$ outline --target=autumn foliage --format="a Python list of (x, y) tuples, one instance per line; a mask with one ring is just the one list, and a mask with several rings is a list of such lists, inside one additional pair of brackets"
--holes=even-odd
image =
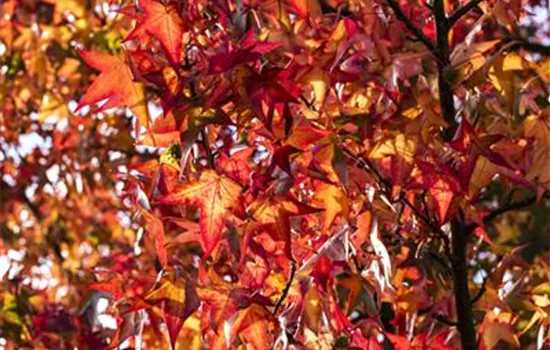
[(550, 51), (549, 0), (63, 0), (2, 0), (0, 10), (0, 349), (335, 349), (550, 349)]

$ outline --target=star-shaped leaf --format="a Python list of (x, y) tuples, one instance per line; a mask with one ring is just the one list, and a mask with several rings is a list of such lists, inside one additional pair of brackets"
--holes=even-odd
[(151, 304), (162, 304), (163, 316), (167, 326), (170, 339), (172, 345), (172, 349), (175, 349), (175, 343), (178, 335), (185, 321), (198, 307), (200, 303), (198, 297), (195, 287), (191, 281), (184, 278), (176, 273), (172, 278), (165, 278), (160, 282), (159, 287), (149, 292), (144, 299)]
[(183, 36), (185, 29), (184, 23), (177, 5), (173, 2), (166, 5), (156, 1), (150, 0), (139, 0), (140, 9), (143, 11), (143, 17), (138, 17), (138, 23), (132, 32), (128, 35), (127, 40), (145, 35), (152, 36), (159, 40), (163, 48), (170, 63), (175, 66), (178, 66), (181, 58), (183, 40)]
[(263, 196), (252, 203), (249, 210), (256, 221), (266, 225), (265, 228), (276, 240), (285, 241), (285, 254), (288, 259), (293, 260), (291, 249), (291, 242), (290, 217), (312, 213), (319, 211), (319, 209), (311, 207), (291, 198), (287, 198), (282, 196)]
[(236, 183), (232, 180), (223, 176), (219, 176), (214, 170), (206, 170), (201, 175), (199, 181), (193, 181), (177, 186), (172, 193), (160, 198), (161, 203), (174, 205), (181, 204), (189, 204), (198, 206), (200, 213), (200, 219), (201, 241), (204, 251), (205, 256), (208, 256), (216, 246), (220, 240), (225, 218), (229, 215), (229, 211), (236, 206), (240, 198), (241, 186)]
[(147, 126), (149, 120), (144, 87), (142, 83), (135, 82), (131, 69), (124, 55), (111, 55), (106, 53), (91, 51), (78, 50), (79, 54), (88, 65), (102, 72), (95, 80), (81, 99), (75, 111), (77, 111), (84, 107), (98, 103), (104, 100), (108, 100), (105, 104), (101, 106), (100, 110), (104, 110), (115, 107), (129, 107), (143, 126)]
[(323, 216), (323, 233), (327, 233), (330, 227), (338, 214), (345, 218), (349, 212), (349, 206), (347, 197), (344, 191), (340, 187), (324, 183), (320, 183), (317, 191), (314, 197), (314, 201), (315, 205), (325, 209)]

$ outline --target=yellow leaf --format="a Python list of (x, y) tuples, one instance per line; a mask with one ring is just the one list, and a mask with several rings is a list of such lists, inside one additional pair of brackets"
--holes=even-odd
[(171, 344), (172, 344), (172, 349), (185, 322), (199, 306), (200, 303), (194, 286), (192, 282), (180, 276), (179, 277), (177, 271), (174, 276), (163, 278), (160, 282), (160, 286), (146, 294), (144, 298), (148, 303), (155, 305), (161, 303), (163, 311), (163, 318), (167, 326)]
[(307, 326), (316, 332), (318, 332), (319, 328), (319, 324), (321, 319), (322, 313), (322, 303), (321, 298), (316, 288), (316, 284), (311, 284), (308, 290), (304, 296), (304, 315), (303, 313), (304, 321)]
[(38, 115), (38, 120), (42, 123), (49, 117), (53, 118), (57, 120), (67, 118), (70, 114), (66, 104), (58, 97), (54, 93), (48, 92), (43, 96), (42, 101)]
[(232, 343), (233, 339), (238, 335), (255, 350), (259, 350), (268, 349), (270, 341), (268, 331), (268, 327), (271, 317), (271, 313), (264, 307), (258, 304), (253, 304), (244, 310), (240, 311), (236, 319), (231, 328), (230, 342)]
[(546, 57), (548, 58), (544, 58), (540, 61), (538, 63), (535, 67), (536, 70), (538, 74), (545, 83), (550, 85), (550, 57)]
[(451, 64), (458, 72), (458, 76), (456, 82), (454, 83), (459, 84), (485, 65), (488, 59), (486, 53), (494, 47), (501, 40), (493, 40), (479, 43), (469, 44), (465, 42), (458, 45), (453, 51), (451, 55)]
[(100, 107), (100, 111), (115, 107), (127, 107), (134, 113), (142, 126), (147, 127), (149, 120), (149, 115), (148, 111), (144, 84), (135, 82), (134, 76), (125, 55), (120, 55), (114, 56), (101, 52), (78, 50), (79, 54), (87, 64), (101, 72), (81, 99), (77, 107), (77, 111), (83, 107), (95, 104), (107, 99), (106, 103)]
[(311, 85), (312, 89), (313, 89), (316, 107), (319, 108), (323, 105), (328, 91), (330, 79), (328, 73), (322, 69), (314, 69), (307, 74), (305, 78), (307, 82)]
[(342, 189), (336, 186), (324, 183), (322, 183), (317, 189), (317, 191), (314, 197), (314, 202), (325, 209), (323, 216), (324, 217), (323, 224), (323, 232), (326, 233), (332, 224), (337, 215), (341, 215), (346, 218), (349, 212), (348, 198)]
[(340, 41), (344, 39), (346, 35), (346, 31), (345, 24), (344, 20), (339, 20), (338, 24), (331, 34), (330, 38), (328, 39), (331, 41)]
[(524, 120), (524, 130), (526, 138), (535, 138), (535, 143), (531, 155), (530, 164), (532, 164), (525, 177), (530, 181), (536, 181), (538, 185), (542, 186), (543, 188), (550, 189), (550, 123), (548, 119), (543, 116), (532, 115)]
[(510, 53), (505, 56), (504, 55), (502, 69), (504, 71), (520, 70), (523, 70), (529, 67), (529, 62), (525, 61), (519, 54), (515, 53)]
[(415, 137), (411, 137), (404, 134), (399, 134), (394, 138), (387, 138), (377, 144), (371, 151), (369, 157), (373, 159), (380, 159), (386, 156), (394, 155), (398, 155), (402, 157), (405, 162), (410, 163), (412, 162), (414, 157), (417, 146), (418, 141)]
[(497, 166), (495, 165), (486, 158), (482, 156), (480, 156), (477, 161), (470, 179), (468, 190), (468, 196), (471, 198), (475, 198), (482, 189), (489, 184), (497, 172)]
[(185, 321), (178, 340), (179, 347), (180, 349), (195, 350), (199, 350), (204, 348), (203, 344), (201, 328), (201, 321), (199, 317), (194, 314)]

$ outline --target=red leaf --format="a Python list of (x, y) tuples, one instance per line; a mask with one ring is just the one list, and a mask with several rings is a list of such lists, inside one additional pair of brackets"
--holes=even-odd
[(180, 15), (179, 8), (175, 2), (171, 2), (165, 5), (159, 2), (151, 0), (140, 0), (139, 4), (145, 16), (138, 18), (138, 23), (132, 32), (128, 36), (126, 40), (130, 40), (144, 35), (144, 34), (152, 36), (159, 40), (165, 52), (170, 63), (174, 66), (178, 66), (181, 58), (184, 29), (185, 31), (184, 23)]

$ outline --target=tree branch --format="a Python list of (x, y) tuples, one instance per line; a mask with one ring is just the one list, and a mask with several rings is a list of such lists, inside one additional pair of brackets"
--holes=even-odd
[(29, 199), (24, 191), (23, 190), (21, 196), (23, 200), (32, 212), (38, 221), (40, 221), (44, 218), (38, 207)]
[(435, 224), (427, 217), (422, 214), (419, 209), (414, 206), (405, 196), (401, 196), (401, 201), (413, 211), (415, 215), (421, 219), (429, 228), (440, 236), (445, 236), (441, 229)]
[(541, 44), (529, 42), (527, 40), (523, 39), (516, 39), (512, 41), (514, 42), (510, 47), (509, 49), (512, 50), (522, 49), (526, 50), (530, 52), (539, 54), (543, 56), (550, 56), (550, 46), (545, 46)]
[(450, 64), (450, 58), (448, 37), (449, 29), (449, 22), (445, 12), (443, 0), (434, 0), (433, 11), (436, 29), (436, 49), (438, 52), (440, 58), (437, 63), (438, 67), (438, 85), (440, 104), (441, 115), (449, 125), (444, 134), (445, 139), (449, 140), (453, 137), (457, 127), (457, 123), (455, 119), (455, 110), (453, 92), (450, 84), (446, 77), (446, 72)]
[(459, 8), (450, 16), (449, 15), (448, 23), (450, 29), (458, 20), (459, 20), (469, 12), (479, 5), (480, 3), (484, 1), (485, 0), (472, 0), (465, 5)]
[(394, 12), (398, 20), (405, 24), (406, 27), (412, 32), (414, 36), (424, 44), (428, 49), (433, 54), (437, 56), (437, 51), (433, 43), (424, 35), (420, 29), (416, 27), (412, 21), (408, 18), (396, 0), (386, 0), (388, 4)]
[(524, 208), (533, 204), (536, 202), (536, 195), (527, 198), (523, 200), (507, 204), (493, 211), (489, 214), (483, 218), (484, 225), (489, 223), (499, 216), (507, 212)]
[[(487, 225), (498, 217), (510, 211), (522, 209), (536, 203), (536, 199), (537, 199), (536, 195), (532, 195), (532, 196), (516, 202), (510, 202), (506, 204), (499, 208), (492, 211), (483, 218), (483, 224)], [(472, 230), (476, 228), (479, 224), (473, 223), (465, 227), (468, 230)], [(550, 194), (549, 193), (545, 193), (542, 198), (548, 198)]]
[(452, 255), (450, 258), (453, 271), (453, 284), (455, 299), (455, 305), (458, 318), (457, 326), (460, 333), (461, 343), (463, 349), (476, 349), (476, 333), (473, 321), (473, 313), (471, 299), (468, 284), (467, 251), (469, 234), (463, 224), (457, 217), (451, 221), (452, 237)]
[[(360, 168), (368, 171), (373, 175), (382, 193), (389, 198), (391, 197), (391, 192), (392, 184), (384, 179), (375, 166), (368, 158), (361, 158), (345, 147), (342, 147), (343, 153), (353, 159)], [(437, 237), (443, 240), (444, 244), (444, 250), (448, 253), (450, 249), (450, 244), (449, 239), (446, 234), (442, 231), (440, 227), (427, 216), (425, 215), (417, 208), (401, 193), (399, 196), (398, 201), (402, 203), (403, 206), (408, 206), (419, 219), (424, 222), (431, 231), (436, 234)]]

